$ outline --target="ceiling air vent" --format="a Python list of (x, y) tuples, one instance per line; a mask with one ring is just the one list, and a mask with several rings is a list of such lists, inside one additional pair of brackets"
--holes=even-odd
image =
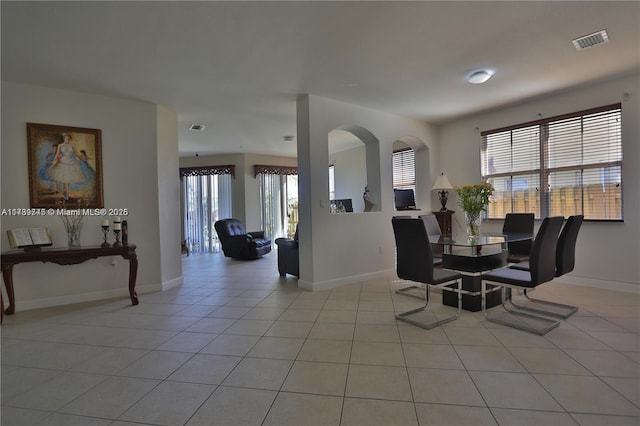
[(608, 35), (605, 29), (573, 40), (573, 44), (577, 50), (581, 50), (595, 46), (601, 44), (608, 42)]
[(199, 131), (203, 131), (206, 127), (205, 125), (201, 124), (191, 124), (189, 128), (190, 130)]

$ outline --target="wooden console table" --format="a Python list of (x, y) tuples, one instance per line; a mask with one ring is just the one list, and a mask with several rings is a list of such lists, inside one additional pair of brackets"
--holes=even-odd
[(96, 246), (73, 248), (45, 248), (30, 251), (14, 250), (2, 252), (0, 257), (2, 273), (9, 300), (9, 306), (4, 311), (4, 303), (1, 304), (1, 315), (12, 315), (15, 311), (15, 299), (13, 283), (13, 268), (16, 264), (32, 262), (49, 262), (61, 265), (70, 265), (82, 263), (88, 260), (108, 256), (121, 256), (129, 261), (129, 291), (132, 305), (139, 304), (135, 288), (138, 264), (135, 245), (130, 244), (117, 247), (106, 247)]
[(445, 211), (436, 211), (432, 212), (435, 216), (439, 224), (442, 234), (447, 235), (452, 234), (453, 227), (452, 226), (452, 216), (455, 212), (451, 210), (447, 210)]

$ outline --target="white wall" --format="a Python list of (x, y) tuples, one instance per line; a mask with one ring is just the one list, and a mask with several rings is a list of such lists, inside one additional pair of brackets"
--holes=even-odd
[[(429, 182), (425, 182), (430, 188), (440, 170), (433, 162), (438, 156), (434, 127), (428, 124), (313, 95), (304, 95), (299, 98), (297, 107), (298, 125), (297, 135), (300, 199), (300, 263), (301, 275), (298, 286), (310, 289), (328, 288), (346, 283), (361, 281), (393, 270), (395, 245), (390, 218), (395, 214), (392, 186), (392, 147), (395, 140), (406, 138), (416, 138), (424, 143), (432, 155), (421, 155), (422, 159), (432, 159), (428, 167)], [(345, 126), (359, 126), (371, 132), (380, 142), (379, 151), (380, 190), (381, 196), (379, 212), (344, 214), (330, 214), (328, 194), (328, 175), (327, 166), (329, 162), (327, 142), (329, 131)], [(422, 207), (429, 209), (431, 204), (427, 202)]]
[(352, 199), (353, 212), (364, 212), (364, 202), (362, 195), (364, 192), (364, 188), (367, 183), (366, 146), (362, 144), (354, 148), (338, 152), (330, 155), (330, 164), (334, 164), (335, 199)]
[[(161, 225), (171, 226), (175, 212), (169, 210), (166, 217), (160, 220), (158, 192), (164, 192), (163, 204), (168, 205), (172, 198), (179, 199), (175, 184), (165, 188), (167, 181), (158, 175), (158, 167), (172, 167), (170, 157), (177, 149), (177, 139), (172, 130), (159, 126), (158, 120), (171, 119), (172, 112), (159, 110), (157, 106), (149, 103), (14, 83), (2, 81), (2, 128), (0, 197), (2, 208), (29, 208), (26, 123), (30, 122), (102, 129), (104, 200), (106, 208), (128, 208), (129, 242), (136, 244), (139, 263), (137, 289), (139, 293), (161, 289), (164, 280), (174, 281), (182, 276), (180, 264), (165, 258), (169, 263), (162, 269), (161, 244), (178, 248), (179, 240), (172, 230), (164, 234)], [(17, 310), (123, 295), (123, 305), (128, 305), (128, 261), (116, 257), (114, 267), (111, 258), (100, 258), (77, 265), (69, 266), (35, 263), (17, 265), (14, 269), (14, 276)], [(18, 227), (44, 226), (50, 228), (55, 246), (66, 246), (66, 232), (59, 217), (35, 217), (1, 216), (1, 250), (10, 249), (5, 230)], [(102, 242), (100, 223), (102, 217), (85, 217), (81, 245), (96, 245)], [(163, 173), (178, 173), (175, 169)]]
[[(549, 117), (616, 103), (622, 102), (623, 170), (624, 223), (585, 222), (580, 232), (576, 252), (576, 267), (571, 276), (585, 283), (617, 285), (624, 288), (626, 284), (640, 285), (640, 264), (637, 257), (640, 251), (640, 170), (638, 166), (640, 162), (640, 75), (637, 74), (528, 102), (518, 106), (466, 118), (441, 126), (439, 139), (441, 164), (453, 185), (459, 185), (480, 182), (480, 155), (481, 139), (480, 132), (534, 120), (539, 116)], [(482, 229), (499, 230), (503, 222), (485, 223)], [(450, 194), (449, 208), (460, 211), (455, 195)], [(463, 221), (461, 213), (456, 212), (454, 224), (460, 225)], [(622, 100), (625, 93), (629, 94), (629, 100)]]
[(174, 111), (162, 106), (157, 106), (157, 127), (158, 131), (157, 140), (157, 162), (158, 166), (156, 195), (158, 200), (159, 221), (158, 225), (160, 240), (161, 281), (164, 289), (177, 285), (182, 284), (181, 267), (181, 249), (178, 243), (181, 239), (180, 206), (180, 198), (176, 195), (180, 193), (179, 181), (178, 138), (178, 122), (177, 115)]

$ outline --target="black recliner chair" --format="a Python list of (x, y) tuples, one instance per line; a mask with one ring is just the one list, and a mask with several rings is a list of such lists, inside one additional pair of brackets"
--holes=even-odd
[(293, 239), (289, 238), (276, 238), (275, 243), (278, 247), (278, 267), (279, 275), (283, 277), (288, 273), (299, 278), (299, 254), (298, 233), (298, 229), (296, 226), (296, 231)]
[(214, 226), (219, 238), (225, 256), (238, 259), (249, 260), (257, 259), (265, 255), (271, 251), (271, 240), (265, 236), (264, 231), (247, 232), (243, 224), (238, 219), (222, 219), (215, 222)]

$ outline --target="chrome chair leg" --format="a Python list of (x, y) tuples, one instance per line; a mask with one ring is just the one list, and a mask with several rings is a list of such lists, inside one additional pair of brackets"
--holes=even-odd
[(578, 307), (540, 299), (531, 298), (527, 291), (529, 289), (525, 289), (523, 293), (524, 297), (531, 303), (545, 306), (556, 309), (559, 311), (548, 310), (525, 305), (519, 305), (511, 302), (517, 309), (563, 319), (569, 318), (572, 315), (578, 311)]
[[(420, 289), (421, 289), (421, 286), (416, 285), (413, 285), (405, 287), (395, 290), (395, 293), (416, 298), (423, 300), (425, 299), (422, 295), (414, 294), (410, 293), (411, 290)], [(405, 282), (405, 280), (399, 280), (397, 281), (393, 281), (396, 282)]]
[[(506, 305), (511, 302), (511, 296), (507, 297), (507, 286), (500, 283), (490, 283), (493, 285), (497, 285), (501, 287), (501, 300), (504, 311), (508, 314), (507, 319), (489, 315), (486, 308), (487, 281), (481, 280), (481, 306), (484, 317), (489, 321), (536, 334), (543, 335), (555, 328), (559, 326), (559, 321), (546, 318), (520, 311), (517, 307), (513, 309)], [(517, 317), (524, 318), (518, 322)], [(538, 323), (538, 327), (534, 326), (534, 323)]]
[[(412, 315), (426, 310), (429, 302), (430, 290), (431, 285), (424, 284), (424, 297), (425, 303), (419, 307), (406, 312), (396, 314), (396, 319), (428, 330), (441, 325), (455, 320), (461, 315), (462, 306), (461, 279), (456, 280), (457, 285), (458, 303), (457, 311), (454, 315), (428, 323), (411, 318), (409, 317)], [(452, 283), (449, 282), (441, 285), (448, 285)]]

